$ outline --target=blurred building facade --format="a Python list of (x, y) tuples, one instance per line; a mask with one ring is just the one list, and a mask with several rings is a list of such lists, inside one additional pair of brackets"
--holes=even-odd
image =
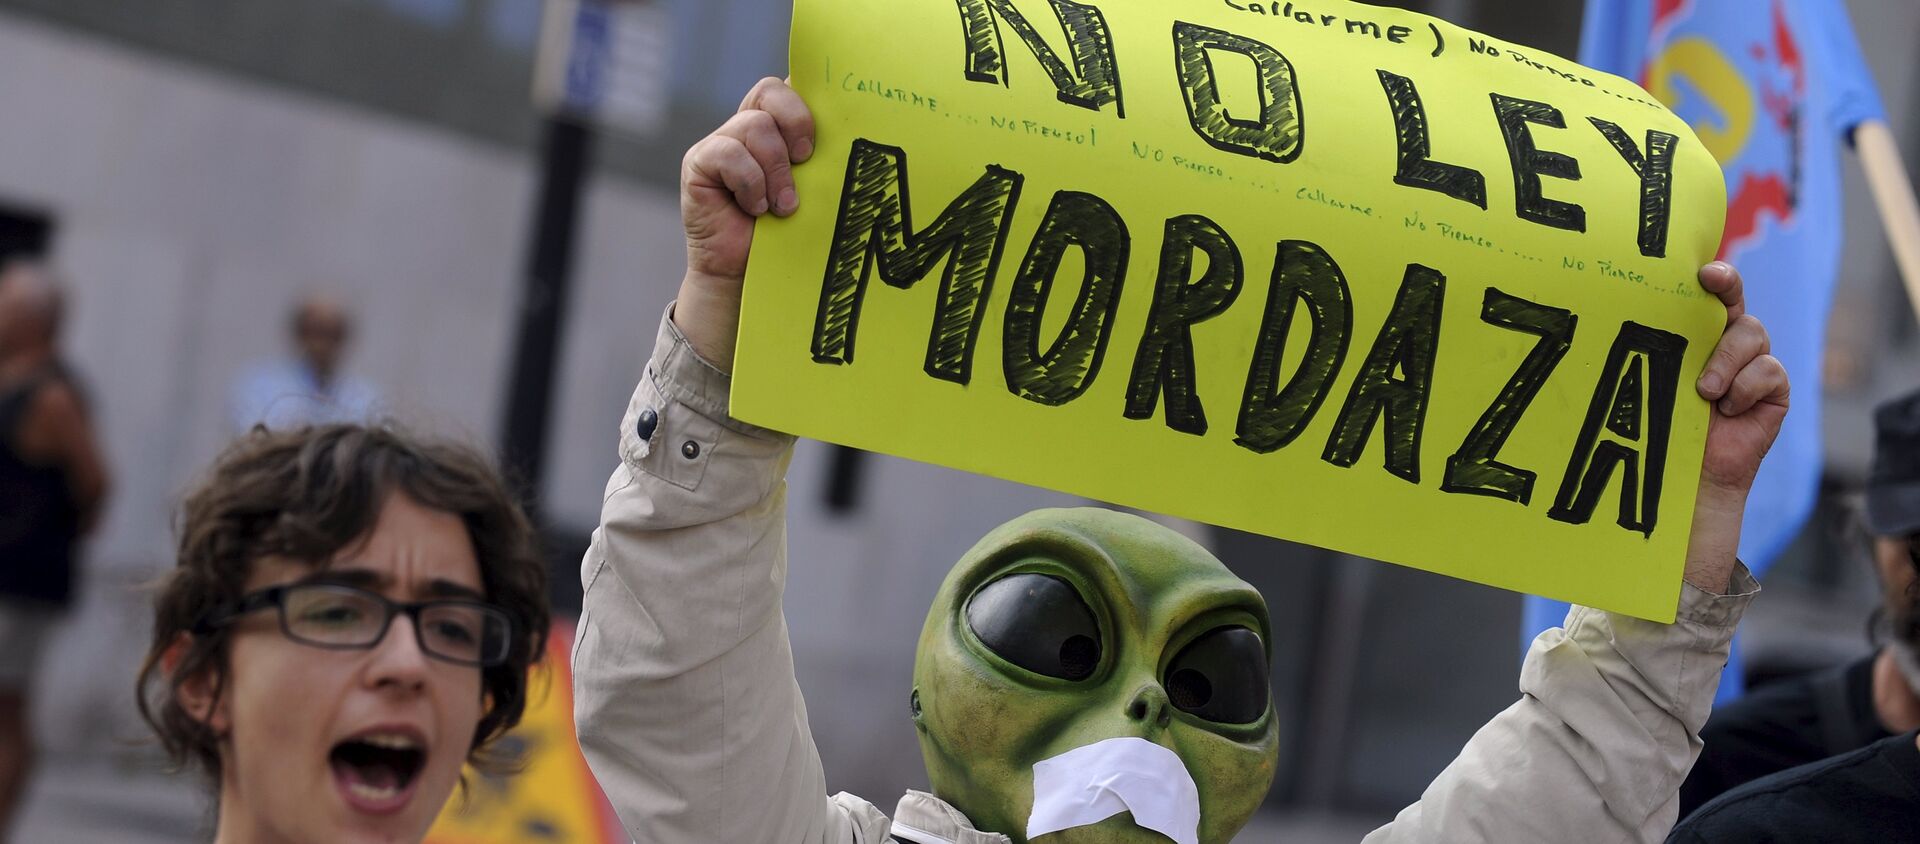
[[(135, 821), (157, 841), (190, 840), (205, 818), (194, 783), (158, 778), (131, 707), (133, 666), (147, 638), (140, 585), (171, 563), (170, 514), (180, 492), (223, 442), (226, 386), (248, 362), (283, 352), (285, 308), (304, 290), (340, 293), (359, 317), (349, 370), (378, 383), (408, 425), (497, 443), (537, 175), (538, 118), (528, 98), (541, 0), (0, 0), (0, 224), (30, 241), (35, 227), (76, 288), (69, 349), (90, 380), (119, 485), (106, 526), (91, 546), (84, 606), (51, 651), (40, 712), (52, 776), (37, 785), (25, 822), (90, 841), (75, 823)], [(1274, 802), (1373, 814), (1412, 799), (1480, 723), (1514, 696), (1518, 599), (1507, 593), (1255, 537), (1213, 534), (1220, 555), (1267, 594), (1275, 621), (1275, 686), (1289, 747)], [(1035, 507), (1076, 503), (1061, 495), (884, 457), (861, 460), (850, 498), (836, 451), (803, 442), (794, 462), (789, 626), (830, 784), (884, 802), (899, 788), (925, 785), (906, 705), (912, 654), (925, 608), (949, 565), (993, 524)], [(673, 35), (671, 121), (656, 137), (601, 137), (583, 207), (541, 501), (548, 519), (577, 533), (594, 524), (621, 414), (684, 265), (675, 194), (681, 149), (721, 121), (756, 78), (783, 73), (787, 7), (777, 0), (661, 0)], [(1864, 473), (1871, 401), (1920, 384), (1920, 341), (1862, 180), (1849, 165), (1849, 236), (1833, 333), (1836, 351), (1826, 423), (1835, 473), (1843, 479)], [(1920, 70), (1909, 48), (1920, 36), (1920, 6), (1853, 0), (1849, 4), (1910, 160), (1920, 161)], [(1572, 55), (1580, 22), (1578, 0), (1435, 0), (1403, 3), (1515, 41)], [(1816, 547), (1783, 577), (1804, 580), (1811, 612), (1849, 613), (1860, 598), (1857, 579), (1826, 580)], [(158, 784), (100, 810), (97, 784), (131, 778)], [(1858, 637), (1835, 633), (1836, 652)]]

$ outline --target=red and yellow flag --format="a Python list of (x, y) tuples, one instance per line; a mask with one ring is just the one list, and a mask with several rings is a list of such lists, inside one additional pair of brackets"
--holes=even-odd
[(553, 628), (544, 662), (532, 668), (528, 708), (522, 722), (502, 740), (504, 747), (525, 759), (525, 769), (511, 776), (486, 776), (470, 769), (465, 772), (467, 787), (452, 796), (426, 838), (426, 844), (520, 844), (524, 842), (547, 842), (551, 844), (610, 844), (627, 841), (580, 752), (573, 725), (569, 652), (574, 630), (572, 622), (560, 621)]

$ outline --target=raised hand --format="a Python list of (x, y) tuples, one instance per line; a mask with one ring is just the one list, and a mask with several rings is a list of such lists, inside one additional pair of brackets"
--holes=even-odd
[(1767, 332), (1759, 320), (1746, 311), (1742, 281), (1737, 269), (1716, 261), (1703, 268), (1698, 276), (1702, 287), (1719, 298), (1728, 310), (1727, 327), (1696, 387), (1702, 398), (1714, 403), (1702, 469), (1686, 573), (1688, 582), (1712, 592), (1724, 592), (1732, 571), (1746, 499), (1761, 462), (1777, 436), (1789, 406), (1789, 380), (1783, 365), (1771, 355)]
[(798, 94), (781, 79), (762, 79), (745, 97), (738, 112), (721, 127), (691, 147), (683, 159), (680, 200), (687, 245), (688, 268), (675, 307), (674, 321), (699, 355), (723, 370), (730, 370), (738, 324), (740, 298), (755, 222), (768, 212), (783, 217), (796, 211), (799, 202), (792, 175), (793, 165), (812, 157), (814, 128), (812, 114)]

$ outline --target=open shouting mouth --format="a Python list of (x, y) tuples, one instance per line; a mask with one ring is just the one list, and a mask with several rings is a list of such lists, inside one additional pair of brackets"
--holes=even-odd
[(410, 801), (428, 756), (425, 740), (410, 729), (378, 728), (361, 733), (340, 742), (332, 748), (329, 758), (337, 789), (349, 805), (360, 811), (372, 814), (385, 814), (399, 811)]

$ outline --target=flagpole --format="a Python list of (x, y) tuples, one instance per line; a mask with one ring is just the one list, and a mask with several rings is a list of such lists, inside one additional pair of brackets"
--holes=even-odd
[(1855, 148), (1863, 166), (1916, 316), (1920, 319), (1920, 203), (1916, 199), (1908, 173), (1892, 131), (1884, 121), (1874, 120), (1857, 125), (1853, 136)]

